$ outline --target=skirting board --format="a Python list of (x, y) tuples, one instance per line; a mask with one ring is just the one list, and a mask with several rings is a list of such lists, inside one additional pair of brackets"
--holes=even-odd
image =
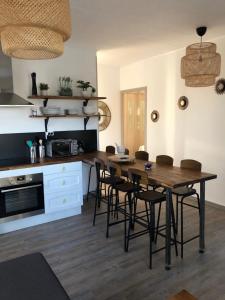
[(67, 210), (55, 212), (54, 213), (44, 214), (39, 215), (13, 221), (6, 223), (0, 224), (0, 234), (3, 234), (22, 229), (27, 228), (38, 225), (66, 218), (81, 214), (81, 206), (75, 208), (71, 208)]

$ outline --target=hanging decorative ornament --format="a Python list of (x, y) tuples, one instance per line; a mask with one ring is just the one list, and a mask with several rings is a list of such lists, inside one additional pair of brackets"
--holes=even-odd
[(0, 3), (0, 28), (2, 51), (8, 56), (23, 59), (51, 59), (62, 55), (64, 51), (64, 42), (70, 38), (71, 34), (71, 21), (69, 0), (2, 0)]
[(159, 118), (159, 112), (157, 110), (153, 110), (151, 114), (151, 120), (154, 122), (158, 122)]
[(185, 96), (181, 96), (178, 100), (178, 105), (179, 109), (184, 110), (188, 107), (189, 103), (189, 101), (187, 97)]
[(219, 81), (218, 79), (215, 85), (215, 90), (217, 94), (221, 95), (225, 93), (225, 80), (224, 78), (220, 78)]
[(181, 64), (181, 76), (185, 81), (186, 86), (191, 87), (204, 87), (214, 85), (216, 77), (219, 76), (221, 67), (221, 58), (220, 54), (216, 53), (216, 44), (207, 42), (202, 42), (202, 38), (207, 31), (207, 27), (197, 27), (196, 31), (198, 35), (201, 39), (200, 43), (196, 43), (191, 45), (186, 48), (186, 56), (182, 57)]

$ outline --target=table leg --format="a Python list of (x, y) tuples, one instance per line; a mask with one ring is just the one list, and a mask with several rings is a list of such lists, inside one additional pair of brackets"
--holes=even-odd
[(87, 193), (86, 200), (88, 203), (89, 198), (90, 188), (90, 183), (92, 171), (93, 165), (90, 165), (89, 172), (88, 180), (88, 184)]
[(167, 188), (166, 191), (166, 247), (165, 264), (165, 268), (166, 270), (170, 270), (171, 262), (171, 209), (172, 193), (170, 188)]
[(200, 253), (204, 253), (205, 247), (205, 181), (201, 181), (203, 182), (200, 182), (200, 232), (199, 247), (199, 251)]

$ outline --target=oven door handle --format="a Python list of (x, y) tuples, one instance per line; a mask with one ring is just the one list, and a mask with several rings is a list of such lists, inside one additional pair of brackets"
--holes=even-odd
[(1, 190), (1, 193), (4, 193), (16, 191), (28, 189), (39, 187), (43, 186), (41, 185), (43, 184), (38, 184), (34, 185), (22, 187), (14, 188), (11, 189)]

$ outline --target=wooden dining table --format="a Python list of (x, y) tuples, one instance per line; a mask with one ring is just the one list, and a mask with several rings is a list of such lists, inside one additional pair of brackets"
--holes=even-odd
[[(175, 188), (188, 185), (199, 183), (200, 185), (200, 211), (199, 234), (199, 252), (204, 254), (205, 248), (205, 185), (206, 181), (212, 180), (217, 178), (217, 175), (199, 171), (195, 171), (174, 166), (161, 165), (156, 163), (152, 162), (152, 166), (150, 170), (146, 171), (148, 175), (149, 181), (153, 184), (159, 185), (165, 188), (166, 194), (166, 240), (165, 245), (166, 249), (165, 254), (165, 267), (168, 271), (171, 267), (171, 218), (172, 196), (172, 190)], [(111, 157), (112, 155), (105, 152), (100, 151), (96, 151), (91, 153), (85, 154), (85, 158), (83, 161), (87, 163), (93, 164), (94, 158), (102, 159), (106, 164), (110, 155)], [(145, 165), (146, 161), (135, 159), (132, 163), (122, 162), (120, 164), (122, 171), (126, 173), (130, 167), (135, 168), (141, 170), (145, 170)]]

